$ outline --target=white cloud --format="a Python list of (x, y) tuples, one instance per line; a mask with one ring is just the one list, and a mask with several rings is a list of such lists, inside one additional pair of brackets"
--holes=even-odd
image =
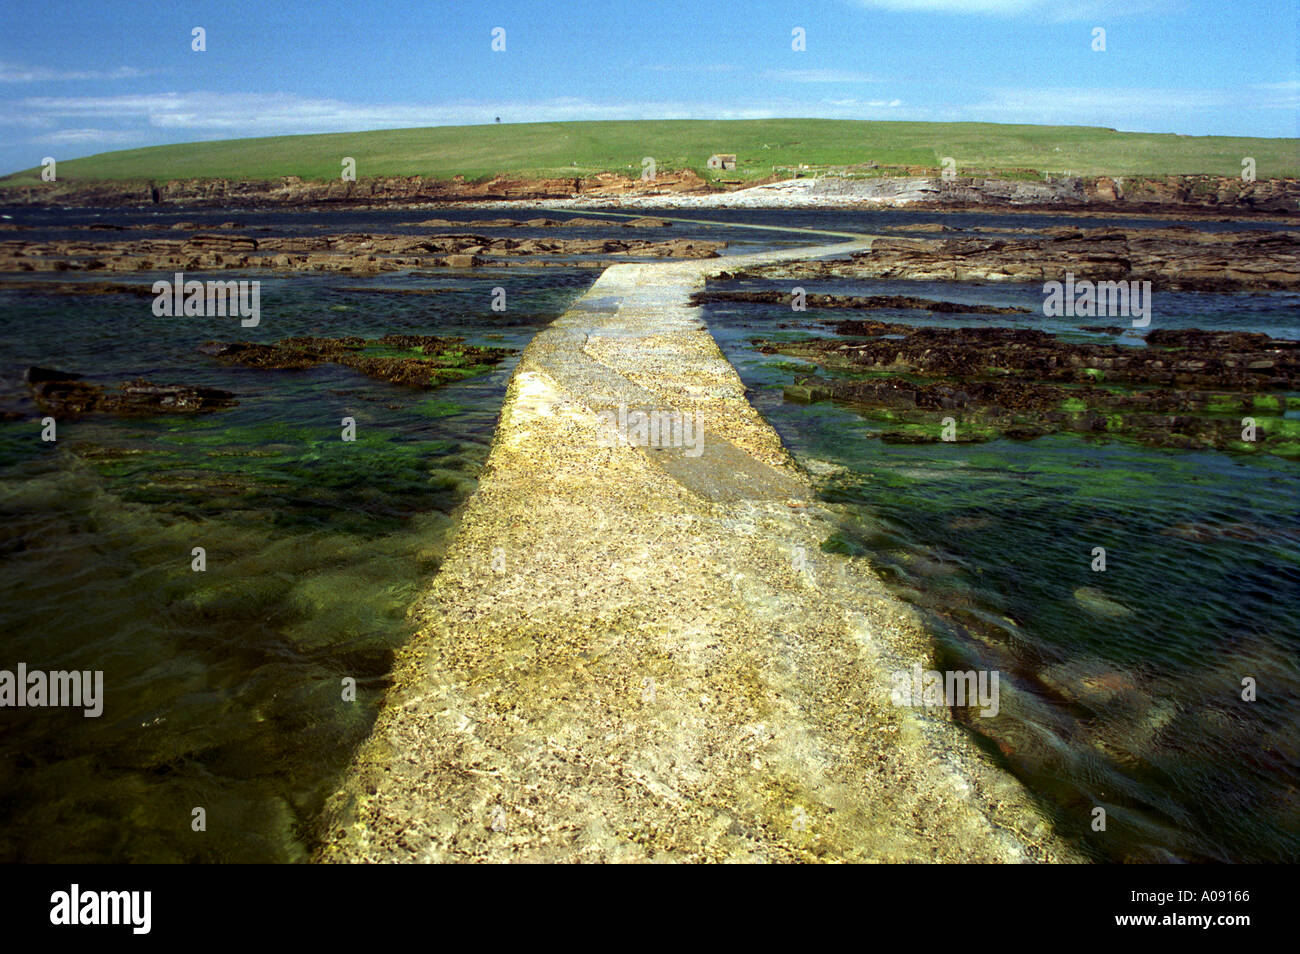
[(173, 92), (135, 95), (25, 97), (9, 103), (0, 125), (19, 128), (84, 130), (112, 126), (123, 131), (104, 141), (117, 142), (128, 133), (155, 142), (164, 131), (170, 139), (202, 139), (489, 123), (499, 116), (506, 123), (588, 120), (693, 118), (728, 119), (804, 116), (827, 118), (892, 118), (1043, 123), (1186, 132), (1200, 125), (1196, 120), (1203, 112), (1245, 109), (1253, 113), (1300, 109), (1300, 85), (1293, 80), (1224, 89), (1054, 87), (1029, 89), (1014, 87), (976, 89), (970, 101), (927, 104), (886, 96), (863, 98), (831, 96), (816, 99), (770, 96), (758, 104), (732, 100), (666, 100), (608, 103), (573, 97), (534, 101), (484, 102), (464, 101), (443, 104), (365, 103), (274, 93)]
[[(812, 101), (773, 97), (760, 104), (713, 101), (652, 101), (609, 104), (574, 97), (534, 102), (459, 103), (440, 105), (387, 103), (356, 103), (283, 94), (231, 94), (207, 92), (169, 93), (147, 95), (31, 97), (8, 103), (7, 115), (0, 114), (0, 125), (28, 129), (27, 138), (4, 137), (9, 143), (43, 151), (59, 147), (82, 156), (117, 148), (206, 140), (313, 133), (338, 133), (393, 128), (492, 123), (498, 115), (504, 123), (657, 119), (759, 119), (789, 117), (844, 119), (898, 119), (901, 99), (828, 98)], [(15, 167), (27, 160), (14, 157)]]
[(10, 126), (24, 128), (52, 128), (58, 124), (54, 119), (43, 115), (21, 115), (13, 114), (5, 115), (0, 112), (0, 126)]
[(150, 75), (153, 71), (140, 70), (132, 67), (120, 67), (114, 70), (106, 71), (93, 70), (87, 71), (79, 71), (57, 70), (45, 67), (32, 67), (0, 61), (0, 83), (28, 83), (54, 81), (99, 80), (129, 79)]
[(1286, 81), (1256, 84), (1253, 88), (1283, 94), (1283, 99), (1291, 106), (1300, 108), (1300, 80), (1291, 80)]
[(55, 132), (35, 138), (32, 142), (54, 145), (77, 145), (92, 144), (96, 146), (140, 143), (144, 141), (144, 136), (139, 132), (116, 130), (107, 130), (95, 128), (72, 128)]
[(855, 0), (859, 5), (903, 12), (931, 12), (1017, 15), (1039, 8), (1053, 5), (1047, 0)]
[(387, 103), (357, 103), (284, 94), (232, 94), (204, 92), (68, 97), (41, 96), (22, 99), (16, 105), (27, 113), (27, 122), (49, 121), (61, 124), (111, 120), (161, 130), (190, 132), (200, 137), (277, 135), (491, 122), (498, 116), (507, 123), (577, 120), (694, 118), (709, 119), (763, 118), (810, 114), (859, 118), (857, 110), (890, 109), (902, 104), (899, 100), (825, 100), (818, 104), (776, 99), (757, 106), (713, 102), (657, 101), (608, 104), (577, 98), (560, 98), (534, 102), (455, 103), (440, 105)]
[[(849, 114), (870, 110), (875, 111), (885, 109), (890, 110), (900, 108), (903, 104), (903, 100), (896, 98), (887, 100), (883, 99), (861, 100), (849, 98), (841, 99), (826, 99), (821, 101), (820, 107), (823, 112), (827, 109), (836, 110)], [(823, 115), (820, 111), (818, 115)]]

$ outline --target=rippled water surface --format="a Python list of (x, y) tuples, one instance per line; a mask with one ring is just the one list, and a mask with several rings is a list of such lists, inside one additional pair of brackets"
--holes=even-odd
[[(104, 716), (86, 720), (79, 710), (32, 709), (0, 718), (0, 860), (290, 861), (308, 857), (320, 806), (370, 725), (396, 649), (410, 636), (405, 610), (442, 559), (453, 511), (475, 487), (514, 357), (489, 374), (426, 393), (384, 384), (338, 366), (275, 372), (222, 365), (196, 350), (207, 339), (271, 341), (292, 335), (449, 334), (517, 351), (595, 279), (596, 271), (547, 268), (351, 277), (258, 275), (263, 284), (261, 326), (243, 330), (234, 319), (155, 319), (147, 297), (50, 295), (0, 288), (0, 503), (0, 667), (104, 670)], [(1175, 451), (1062, 437), (980, 444), (882, 445), (876, 422), (846, 407), (784, 403), (798, 363), (757, 353), (749, 339), (828, 333), (810, 322), (846, 314), (720, 303), (706, 309), (710, 327), (752, 390), (753, 399), (798, 456), (839, 464), (823, 493), (844, 506), (844, 525), (825, 547), (871, 560), (934, 628), (936, 666), (1001, 671), (1001, 711), (995, 719), (964, 719), (976, 736), (1052, 806), (1060, 831), (1097, 859), (1300, 860), (1300, 465), (1272, 458)], [(457, 218), (475, 232), (481, 219), (581, 216), (532, 210), (275, 212), (8, 210), (32, 229), (10, 237), (122, 240), (148, 233), (73, 229), (69, 226), (241, 222), (275, 235), (335, 231), (403, 232), (424, 218)], [(57, 443), (46, 443), (20, 377), (29, 364), (75, 371), (108, 386), (131, 378), (224, 388), (238, 395), (237, 408), (195, 417), (60, 421)], [(1300, 338), (1298, 295), (1162, 295), (1161, 326), (1254, 330)], [(889, 282), (803, 283), (810, 293), (899, 294), (1032, 308), (1034, 315), (970, 320), (1023, 322), (1078, 341), (1111, 337), (1038, 317), (1042, 291), (1034, 286)], [(675, 218), (876, 232), (935, 219), (934, 213), (716, 210), (665, 213)], [(682, 222), (628, 237), (727, 239), (730, 253), (817, 241), (815, 236)], [(949, 226), (1042, 226), (1069, 221), (1045, 216), (945, 215)], [(874, 318), (915, 323), (961, 321), (917, 312), (873, 312)], [(1094, 806), (1109, 812), (1104, 836), (1088, 829)], [(506, 287), (508, 310), (491, 311), (491, 288)], [(1257, 680), (1259, 701), (1241, 702), (1241, 680)], [(356, 442), (340, 440), (342, 417), (357, 421)], [(1095, 546), (1106, 547), (1106, 572), (1090, 569)], [(205, 810), (206, 832), (193, 831), (194, 809)], [(194, 547), (205, 550), (206, 570), (192, 569)], [(344, 698), (345, 679), (357, 682), (356, 702)], [(1141, 348), (1137, 333), (1112, 339)], [(139, 282), (160, 276), (96, 276)]]
[[(752, 391), (752, 399), (798, 456), (843, 467), (823, 485), (825, 498), (846, 505), (845, 524), (824, 547), (872, 560), (899, 595), (921, 607), (936, 637), (935, 668), (1000, 671), (1001, 710), (995, 718), (959, 715), (981, 741), (1052, 805), (1060, 832), (1095, 858), (1114, 860), (1300, 860), (1300, 464), (1272, 457), (1153, 449), (1122, 440), (1088, 441), (1072, 436), (970, 444), (889, 445), (878, 440), (882, 424), (843, 405), (785, 403), (781, 388), (809, 369), (753, 349), (750, 340), (828, 333), (818, 319), (842, 320), (847, 313), (730, 303), (708, 305), (708, 324)], [(1300, 338), (1297, 295), (1176, 295), (1160, 297), (1159, 327), (1234, 328)], [(809, 293), (908, 294), (943, 300), (1041, 307), (1041, 289), (1033, 286), (848, 281), (805, 284)], [(873, 310), (871, 317), (917, 324), (1007, 323), (1007, 318)], [(1036, 314), (1012, 319), (1080, 340), (1099, 340), (1073, 325), (1054, 325)], [(1091, 831), (1094, 807), (1108, 812), (1105, 833)], [(1242, 701), (1243, 678), (1258, 683), (1258, 701)], [(1105, 549), (1105, 571), (1093, 570), (1095, 547)]]
[[(443, 556), (452, 511), (472, 490), (489, 445), (509, 372), (530, 336), (582, 293), (596, 273), (547, 269), (500, 276), (262, 277), (260, 326), (246, 330), (233, 318), (155, 318), (148, 297), (56, 296), (0, 289), (0, 400), (18, 418), (0, 423), (0, 618), (5, 668), (104, 670), (104, 715), (85, 719), (80, 709), (9, 709), (0, 724), (0, 860), (284, 861), (305, 858), (322, 801), (371, 723), (395, 651), (409, 635), (405, 611)], [(272, 341), (295, 334), (378, 336), (391, 333), (464, 335), (471, 343), (514, 349), (513, 356), (489, 374), (429, 392), (397, 387), (331, 364), (304, 371), (267, 371), (222, 365), (196, 350), (207, 339)], [(20, 375), (31, 364), (78, 372), (109, 386), (132, 378), (225, 388), (238, 395), (238, 407), (212, 414), (128, 419), (97, 416), (59, 423), (56, 443), (40, 441), (40, 414), (26, 399)], [(508, 310), (491, 311), (491, 287), (508, 286)], [(437, 294), (395, 294), (357, 289), (438, 288)], [(356, 441), (341, 440), (343, 417), (356, 421)], [(196, 807), (206, 812), (206, 832), (191, 830)], [(205, 550), (206, 570), (192, 569), (194, 547)], [(345, 679), (356, 680), (356, 702), (344, 698)]]

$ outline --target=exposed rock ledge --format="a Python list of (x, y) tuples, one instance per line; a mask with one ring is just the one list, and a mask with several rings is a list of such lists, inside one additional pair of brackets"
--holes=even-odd
[(688, 171), (662, 172), (650, 183), (610, 173), (587, 177), (530, 179), (499, 176), (472, 182), (460, 178), (440, 180), (419, 176), (367, 178), (354, 182), (305, 180), (292, 175), (271, 181), (196, 179), (155, 182), (111, 182), (66, 180), (47, 184), (0, 187), (0, 203), (96, 207), (158, 205), (230, 208), (333, 206), (426, 206), (451, 203), (507, 202), (520, 205), (637, 206), (797, 207), (880, 206), (1104, 208), (1128, 211), (1226, 212), (1236, 215), (1300, 213), (1300, 180), (1280, 178), (1243, 182), (1240, 178), (1208, 175), (1057, 177), (1040, 180), (909, 175), (855, 178), (830, 175), (719, 187)]
[[(650, 240), (631, 238), (588, 239), (491, 237), (469, 233), (426, 235), (391, 235), (368, 233), (346, 233), (293, 237), (255, 237), (231, 231), (218, 233), (197, 233), (186, 238), (144, 237), (121, 241), (65, 240), (30, 242), (20, 239), (0, 240), (0, 272), (57, 272), (80, 271), (134, 272), (183, 269), (265, 269), (299, 271), (331, 271), (358, 274), (431, 267), (472, 268), (533, 264), (536, 259), (583, 255), (666, 258), (716, 258), (726, 242), (691, 239)], [(124, 291), (101, 282), (101, 292)]]
[(735, 272), (732, 278), (803, 279), (823, 277), (962, 281), (966, 280), (1032, 282), (1063, 280), (1068, 273), (1089, 281), (1150, 280), (1155, 290), (1288, 290), (1300, 288), (1300, 232), (1265, 231), (1205, 232), (1184, 228), (1142, 229), (1084, 229), (1061, 227), (1038, 231), (1026, 229), (1011, 237), (968, 237), (948, 239), (879, 239), (873, 244), (870, 254), (860, 253), (846, 259), (774, 264)]

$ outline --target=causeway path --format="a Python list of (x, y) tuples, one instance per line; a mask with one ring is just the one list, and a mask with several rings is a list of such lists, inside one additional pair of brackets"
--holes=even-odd
[[(994, 766), (940, 710), (918, 711), (890, 703), (891, 672), (929, 663), (929, 643), (911, 608), (890, 595), (865, 561), (819, 551), (838, 518), (745, 395), (742, 383), (688, 300), (710, 274), (758, 263), (849, 254), (870, 248), (867, 237), (837, 244), (691, 261), (614, 265), (526, 348), (511, 379), (492, 448), (477, 489), (467, 502), (445, 561), (412, 611), (420, 629), (398, 656), (392, 684), (371, 734), (324, 812), (318, 861), (957, 861), (998, 862), (1076, 860), (1019, 783)], [(606, 426), (618, 409), (699, 413), (704, 435), (696, 456), (686, 447), (642, 447)]]

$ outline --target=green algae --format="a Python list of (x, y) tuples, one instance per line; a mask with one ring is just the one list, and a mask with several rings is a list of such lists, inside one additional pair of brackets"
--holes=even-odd
[(437, 368), (430, 382), (432, 386), (438, 386), (490, 373), (495, 370), (494, 364), (481, 363), (463, 364), (458, 366), (442, 367)]
[(1255, 419), (1257, 429), (1272, 438), (1278, 438), (1287, 441), (1300, 439), (1300, 420), (1288, 418), (1261, 416)]
[(999, 436), (997, 429), (976, 420), (945, 414), (946, 418), (951, 418), (952, 425), (944, 425), (943, 420), (933, 418), (921, 421), (901, 419), (898, 415), (891, 415), (891, 425), (880, 433), (880, 439), (886, 443), (949, 443), (960, 444), (984, 442)]
[(413, 405), (411, 409), (416, 413), (429, 418), (438, 418), (451, 416), (469, 410), (466, 406), (458, 402), (442, 399), (432, 398)]
[[(827, 401), (852, 407), (868, 420), (890, 424), (879, 436), (888, 443), (925, 442), (927, 426), (945, 412), (962, 419), (955, 440), (965, 442), (1002, 437), (1028, 441), (1053, 432), (1074, 431), (1092, 439), (1121, 439), (1171, 448), (1233, 450), (1245, 414), (1278, 416), (1297, 400), (1279, 393), (1257, 393), (1259, 389), (1286, 385), (1291, 365), (1284, 362), (1278, 377), (1251, 379), (1245, 372), (1217, 369), (1211, 347), (1202, 341), (1190, 366), (1092, 351), (1065, 344), (1047, 344), (1051, 335), (1024, 341), (1010, 336), (1031, 333), (1003, 328), (973, 328), (952, 344), (929, 328), (862, 322), (840, 322), (835, 337), (771, 338), (749, 339), (761, 355), (780, 354), (812, 362), (828, 373), (824, 376), (798, 376), (796, 369), (769, 360), (762, 367), (796, 372), (797, 380), (784, 388), (784, 399), (801, 405)], [(1265, 451), (1289, 455), (1293, 436), (1286, 430), (1266, 429)], [(986, 338), (1005, 351), (1007, 366), (976, 363)], [(1079, 359), (1109, 359), (1118, 370), (1076, 365)], [(1153, 348), (1176, 353), (1177, 335), (1171, 331)], [(1245, 366), (1236, 354), (1228, 369)], [(1192, 342), (1209, 332), (1187, 332)], [(1226, 340), (1221, 347), (1238, 346)]]
[(844, 531), (837, 531), (830, 535), (821, 543), (820, 548), (823, 553), (836, 554), (853, 557), (862, 557), (870, 555), (872, 549)]
[(1245, 395), (1227, 395), (1217, 394), (1206, 400), (1202, 406), (1205, 413), (1213, 415), (1238, 415), (1249, 410), (1250, 406), (1250, 397)]
[(488, 373), (510, 353), (508, 349), (464, 344), (464, 338), (421, 335), (390, 334), (376, 339), (364, 339), (355, 336), (332, 338), (311, 336), (286, 338), (273, 345), (242, 341), (230, 343), (207, 342), (204, 351), (223, 363), (239, 364), (261, 370), (302, 371), (327, 363), (333, 363), (390, 383), (413, 387), (434, 388)]
[[(467, 489), (464, 479), (431, 464), (453, 454), (458, 445), (446, 440), (407, 441), (386, 428), (372, 428), (361, 422), (353, 441), (342, 440), (342, 428), (323, 426), (294, 426), (282, 421), (266, 421), (191, 434), (173, 432), (160, 435), (146, 448), (110, 448), (79, 441), (76, 452), (108, 482), (108, 486), (125, 501), (184, 509), (199, 514), (220, 515), (227, 509), (231, 520), (247, 519), (259, 523), (367, 535), (393, 532), (405, 525), (407, 513), (444, 506)], [(389, 502), (404, 500), (408, 505), (396, 511)], [(453, 403), (445, 401), (447, 413), (455, 413)]]
[[(396, 347), (373, 343), (369, 343), (355, 353), (368, 357), (374, 357), (404, 359), (416, 359), (425, 357), (425, 351), (423, 347), (405, 348)], [(446, 351), (441, 356), (452, 360), (463, 357), (463, 351), (454, 352)]]
[(938, 422), (947, 416), (955, 419), (958, 428), (948, 437), (952, 443), (975, 443), (1005, 437), (1017, 440), (1033, 439), (1058, 431), (1076, 431), (1090, 440), (1119, 439), (1138, 443), (1179, 448), (1243, 451), (1243, 442), (1237, 440), (1243, 415), (1255, 415), (1256, 426), (1267, 439), (1243, 452), (1263, 451), (1289, 459), (1295, 456), (1294, 444), (1300, 437), (1294, 422), (1280, 416), (1294, 399), (1273, 394), (1186, 393), (1172, 406), (1156, 387), (1109, 382), (1095, 386), (1059, 386), (1067, 395), (1050, 410), (1009, 411), (992, 405), (946, 410), (922, 406), (909, 407), (884, 406), (854, 397), (855, 391), (844, 383), (868, 378), (885, 379), (922, 392), (928, 385), (948, 385), (955, 389), (972, 383), (875, 369), (864, 373), (849, 373), (841, 368), (842, 359), (812, 354), (832, 375), (828, 378), (805, 377), (782, 388), (784, 400), (802, 404), (829, 402), (850, 407), (867, 420), (884, 426), (877, 436), (887, 443), (923, 443), (945, 439)]
[(775, 371), (786, 372), (794, 374), (805, 374), (813, 367), (810, 362), (796, 361), (770, 361), (762, 363), (764, 367), (769, 368)]

